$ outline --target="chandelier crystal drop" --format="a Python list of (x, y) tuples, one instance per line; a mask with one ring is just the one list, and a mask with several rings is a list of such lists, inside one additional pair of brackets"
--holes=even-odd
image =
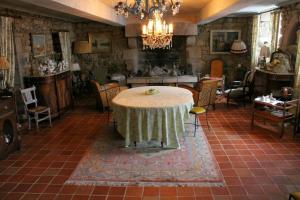
[(142, 31), (143, 49), (144, 49), (151, 48), (149, 49), (163, 48), (170, 49), (172, 46), (173, 26), (173, 24), (166, 24), (166, 22), (162, 20), (161, 14), (157, 10), (154, 14), (154, 15), (153, 19), (149, 19), (148, 24), (142, 26)]
[(179, 13), (179, 10), (181, 6), (180, 1), (181, 0), (134, 0), (133, 4), (128, 5), (127, 1), (119, 1), (115, 7), (116, 12), (118, 15), (122, 15), (126, 17), (130, 14), (134, 15), (138, 15), (141, 20), (145, 19), (149, 19), (147, 25), (142, 25), (142, 30), (143, 50), (148, 48), (152, 49), (159, 48), (163, 48), (170, 49), (172, 46), (173, 24), (167, 24), (163, 19), (164, 13), (171, 12), (173, 16)]
[(163, 14), (169, 11), (171, 11), (173, 15), (173, 16), (179, 13), (180, 5), (181, 7), (180, 0), (150, 0), (152, 1), (146, 0), (134, 0), (134, 3), (129, 5), (128, 4), (127, 0), (125, 2), (121, 1), (118, 2), (115, 6), (116, 13), (119, 15), (124, 15), (122, 16), (129, 17), (129, 13), (133, 15), (139, 15), (140, 19), (144, 19), (147, 17), (152, 18), (154, 13), (154, 12), (158, 10), (161, 14)]

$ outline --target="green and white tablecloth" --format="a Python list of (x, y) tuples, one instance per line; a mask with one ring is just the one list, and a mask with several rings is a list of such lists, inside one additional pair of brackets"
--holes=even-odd
[[(191, 92), (183, 88), (163, 86), (149, 86), (147, 87), (139, 87), (126, 90), (118, 94), (113, 100), (113, 114), (114, 118), (117, 123), (117, 130), (125, 139), (125, 146), (129, 146), (134, 141), (139, 142), (155, 140), (163, 142), (165, 147), (180, 148), (179, 140), (183, 135), (184, 131), (184, 123), (189, 117), (189, 112), (194, 104), (192, 94)], [(157, 90), (160, 92), (152, 95), (149, 95), (144, 92), (152, 88)]]

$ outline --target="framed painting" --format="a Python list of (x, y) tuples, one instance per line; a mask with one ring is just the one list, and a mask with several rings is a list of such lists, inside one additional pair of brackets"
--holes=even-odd
[(230, 53), (231, 45), (233, 44), (234, 40), (240, 40), (241, 38), (241, 30), (211, 30), (210, 37), (210, 53), (213, 54), (228, 54)]
[(45, 35), (43, 34), (31, 34), (32, 50), (34, 58), (35, 57), (47, 56), (46, 55), (46, 48)]
[(111, 33), (109, 32), (103, 32), (101, 33), (89, 33), (89, 42), (91, 43), (92, 53), (110, 53), (111, 51), (111, 42), (112, 44), (111, 38), (112, 40)]

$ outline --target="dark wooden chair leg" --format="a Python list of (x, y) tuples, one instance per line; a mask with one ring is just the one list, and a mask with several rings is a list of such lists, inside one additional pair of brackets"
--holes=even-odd
[(284, 137), (283, 136), (284, 132), (284, 123), (283, 121), (281, 125), (280, 138)]
[(206, 116), (206, 123), (209, 130), (210, 132), (210, 128), (208, 120), (208, 112), (207, 110), (205, 114)]
[(230, 100), (229, 96), (228, 94), (226, 102), (227, 108), (229, 105), (229, 98)]
[(195, 114), (194, 128), (194, 138), (196, 134), (197, 124), (197, 114)]

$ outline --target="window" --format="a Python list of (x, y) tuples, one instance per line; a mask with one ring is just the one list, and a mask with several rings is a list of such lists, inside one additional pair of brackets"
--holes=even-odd
[(280, 41), (282, 37), (281, 31), (281, 15), (279, 11), (272, 11), (274, 12), (269, 12), (263, 13), (253, 18), (253, 28), (252, 49), (252, 67), (256, 67), (258, 62), (262, 61), (262, 57), (265, 57), (267, 62), (269, 62), (270, 58), (270, 53), (265, 54), (261, 52), (262, 48), (267, 49), (267, 52), (272, 52), (276, 51), (279, 47), (280, 45)]

